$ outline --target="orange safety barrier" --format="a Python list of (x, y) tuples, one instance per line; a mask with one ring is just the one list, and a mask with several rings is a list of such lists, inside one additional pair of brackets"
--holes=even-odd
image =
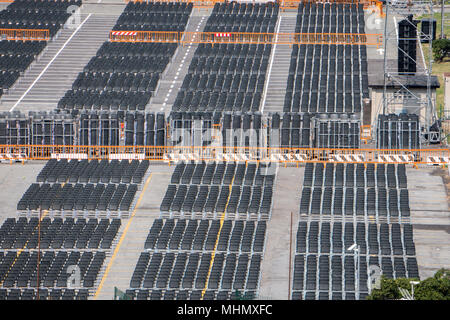
[[(371, 5), (375, 5), (383, 2), (376, 0), (277, 0), (273, 1), (277, 3), (283, 8), (294, 8), (298, 7), (299, 3), (325, 3), (348, 4), (363, 4), (365, 8)], [(201, 6), (207, 4), (212, 6), (216, 3), (234, 2), (231, 0), (124, 0), (126, 3), (131, 2), (136, 2), (140, 3), (145, 2), (164, 2), (187, 3), (192, 3), (196, 6)]]
[(380, 149), (343, 149), (309, 148), (278, 148), (224, 147), (181, 147), (175, 146), (165, 147), (143, 146), (86, 146), (24, 145), (0, 145), (0, 157), (5, 160), (25, 161), (30, 160), (48, 160), (52, 158), (85, 159), (132, 159), (132, 158), (171, 162), (182, 161), (262, 161), (282, 163), (315, 163), (320, 162), (325, 163), (329, 162), (338, 163), (393, 163), (446, 165), (450, 164), (450, 149), (404, 149), (400, 150)]
[(110, 31), (110, 41), (113, 42), (158, 42), (179, 43), (181, 39), (181, 32), (151, 31)]
[(225, 2), (225, 0), (124, 0), (126, 3), (131, 2), (139, 3), (152, 2), (159, 2), (166, 3), (170, 2), (179, 3), (193, 3), (194, 6), (198, 8), (209, 8), (214, 7), (215, 3), (218, 3)]
[(369, 45), (378, 47), (382, 45), (382, 34), (365, 34), (343, 33), (239, 33), (233, 32), (229, 33), (211, 32), (172, 32), (150, 31), (110, 31), (110, 41), (115, 42), (168, 42), (184, 44), (201, 43), (222, 44), (220, 43), (241, 44), (323, 44)]
[(49, 40), (50, 38), (48, 29), (0, 29), (0, 37), (4, 40), (15, 40), (32, 41)]
[(361, 127), (360, 134), (360, 138), (366, 145), (371, 138), (371, 125), (362, 125)]
[(318, 3), (322, 4), (327, 3), (333, 4), (331, 3), (342, 4), (361, 4), (366, 8), (370, 7), (371, 6), (377, 6), (378, 4), (383, 2), (376, 0), (277, 0), (277, 1), (282, 9), (293, 8), (297, 8), (300, 3)]

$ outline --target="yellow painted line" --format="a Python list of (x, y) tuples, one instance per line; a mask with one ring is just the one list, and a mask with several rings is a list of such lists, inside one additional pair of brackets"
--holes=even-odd
[[(30, 239), (28, 240), (27, 240), (22, 249), (20, 249), (17, 253), (16, 257), (13, 262), (11, 266), (8, 270), (4, 277), (4, 280), (0, 282), (0, 287), (2, 287), (4, 281), (13, 267), (17, 261), (22, 252), (25, 250), (28, 243)], [(40, 221), (48, 214), (48, 210), (44, 210), (42, 215)], [(34, 231), (39, 227), (37, 226)], [(32, 236), (34, 232), (30, 235)]]
[(215, 244), (211, 258), (208, 272), (206, 280), (204, 289), (202, 291), (201, 301), (202, 300), (207, 289), (212, 268), (214, 261), (220, 235), (223, 225), (225, 217), (225, 215), (229, 202), (231, 195), (232, 187), (234, 180), (234, 176), (233, 178), (230, 185), (229, 186), (229, 194), (224, 210), (221, 217), (219, 230), (217, 234), (217, 238), (216, 239)]
[(109, 262), (101, 281), (98, 287), (94, 296), (94, 299), (97, 299), (100, 292), (103, 286), (108, 274), (117, 254), (126, 235), (133, 219), (135, 215), (147, 187), (150, 181), (153, 174), (154, 173), (150, 173), (150, 174), (146, 181), (143, 189), (136, 203), (136, 205), (133, 211), (131, 216), (128, 220), (128, 222), (120, 239)]

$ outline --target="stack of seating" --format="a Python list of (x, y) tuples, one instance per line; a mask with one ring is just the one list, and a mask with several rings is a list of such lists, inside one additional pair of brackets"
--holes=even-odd
[[(197, 48), (172, 108), (173, 111), (205, 111), (209, 112), (216, 111), (231, 111), (254, 112), (260, 109), (261, 99), (272, 46), (261, 44), (221, 44), (217, 45), (205, 44), (200, 44)], [(216, 3), (213, 11), (206, 24), (204, 32), (228, 32), (273, 33), (278, 16), (279, 6), (271, 3), (261, 4)]]
[(0, 12), (0, 28), (17, 29), (48, 29), (50, 33), (50, 37), (53, 37), (65, 23), (70, 16), (68, 9), (71, 6), (76, 6), (80, 7), (82, 4), (82, 0), (16, 0), (5, 9)]
[(130, 287), (126, 292), (130, 298), (140, 300), (159, 300), (188, 299), (192, 300), (235, 299), (238, 292), (252, 299), (258, 295), (261, 262), (264, 252), (267, 221), (270, 217), (275, 172), (271, 171), (271, 164), (255, 163), (218, 163), (214, 162), (186, 163), (180, 162), (175, 168), (165, 196), (161, 204), (161, 216), (153, 222), (144, 245), (145, 250), (141, 254), (130, 282)]
[[(67, 10), (70, 6), (81, 6), (81, 0), (16, 0), (5, 9), (0, 12), (0, 29), (48, 29), (50, 37), (54, 37), (70, 16)], [(46, 41), (25, 41), (21, 40), (7, 41), (0, 41), (0, 96), (10, 88), (12, 87), (21, 74), (27, 70), (36, 57), (40, 55), (46, 46)]]
[(114, 111), (115, 112), (78, 110), (74, 112), (48, 112), (44, 111), (36, 112), (30, 111), (28, 115), (17, 111), (0, 113), (0, 144), (17, 145), (31, 144), (36, 145), (52, 145), (69, 146), (76, 145), (97, 146), (116, 146), (121, 144), (120, 130), (123, 123), (124, 127), (123, 138), (125, 145), (165, 146), (166, 142), (166, 122), (164, 113), (150, 113)]
[(311, 115), (307, 113), (302, 114), (296, 113), (291, 114), (287, 113), (280, 114), (278, 113), (271, 114), (271, 122), (268, 127), (269, 147), (274, 148), (280, 147), (283, 148), (306, 148), (311, 146)]
[[(98, 283), (101, 270), (106, 257), (111, 251), (121, 224), (120, 219), (96, 219), (50, 218), (44, 216), (40, 222), (38, 218), (8, 218), (0, 228), (0, 282), (3, 286), (0, 290), (0, 300), (36, 300), (39, 287), (39, 299), (64, 300), (86, 300)], [(70, 284), (73, 269), (79, 271), (79, 283)], [(39, 255), (36, 249), (39, 247), (41, 251)]]
[(360, 138), (361, 122), (359, 116), (356, 114), (330, 114), (329, 117), (327, 113), (315, 115), (315, 135), (314, 139), (316, 148), (346, 148), (355, 149), (360, 147)]
[[(324, 45), (302, 44), (293, 46), (283, 112), (338, 113), (361, 113), (362, 98), (368, 98), (367, 58), (366, 45)], [(363, 6), (355, 4), (331, 4), (299, 3), (295, 33), (364, 33), (364, 19)]]
[(271, 45), (225, 44), (214, 45), (208, 44), (200, 44), (195, 53), (181, 87), (172, 108), (173, 111), (259, 111), (271, 49)]
[(377, 147), (383, 149), (416, 149), (420, 148), (420, 128), (418, 115), (414, 114), (401, 114), (399, 115), (393, 114), (387, 115), (379, 115), (377, 126)]
[[(211, 252), (160, 252), (148, 251), (141, 254), (131, 281), (131, 287), (126, 293), (136, 300), (166, 300), (183, 299), (198, 300), (202, 299), (202, 291), (206, 288), (203, 300), (209, 300), (218, 299), (222, 300), (229, 299), (234, 291), (238, 290), (247, 295), (254, 296), (257, 288), (261, 258), (261, 254), (235, 253), (228, 253), (224, 252), (216, 253), (212, 266), (210, 268)], [(209, 268), (211, 270), (209, 278), (207, 277)]]
[[(419, 278), (414, 242), (412, 238), (412, 224), (388, 224), (341, 222), (335, 222), (301, 221), (298, 227), (296, 253), (294, 264), (294, 271), (292, 299), (298, 299), (339, 300), (343, 299), (354, 300), (359, 288), (359, 298), (363, 299), (368, 293), (369, 266), (378, 266), (383, 275), (388, 278)], [(360, 249), (360, 256), (359, 277), (357, 263), (354, 253), (347, 250), (354, 243), (358, 244)], [(357, 275), (360, 282), (358, 287), (356, 280)]]
[(142, 183), (149, 165), (148, 160), (141, 161), (115, 160), (110, 161), (106, 160), (99, 161), (95, 160), (61, 160), (51, 159), (37, 176), (37, 183), (33, 183), (24, 194), (18, 203), (17, 210), (24, 211), (49, 210), (53, 212), (112, 212), (125, 213), (130, 211), (138, 188), (138, 184)]
[[(220, 220), (194, 219), (156, 219), (153, 224), (144, 245), (146, 250), (167, 250), (210, 251), (214, 249), (215, 241), (218, 231), (217, 226)], [(216, 251), (223, 252), (263, 253), (263, 243), (266, 227), (266, 221), (240, 220), (225, 220), (220, 233)]]
[[(51, 249), (101, 249), (105, 250), (110, 249), (122, 222), (118, 219), (91, 219), (87, 220), (83, 218), (76, 219), (70, 218), (54, 218), (44, 217), (41, 221), (40, 230), (41, 231), (39, 245), (42, 250)], [(22, 218), (8, 218), (0, 228), (0, 250), (31, 249), (38, 249), (38, 235), (37, 230), (38, 222), (38, 218)]]
[[(305, 168), (304, 179), (300, 205), (301, 218), (298, 226), (296, 255), (294, 269), (292, 299), (325, 299), (347, 300), (364, 299), (369, 293), (369, 277), (372, 269), (378, 265), (382, 274), (388, 278), (419, 278), (415, 247), (413, 239), (405, 165), (386, 164), (348, 164), (338, 163), (316, 164), (308, 163)], [(347, 250), (354, 244), (358, 246), (360, 263), (358, 267), (355, 252)], [(356, 283), (358, 277), (360, 282)]]
[[(69, 112), (65, 111), (53, 112), (31, 112), (27, 115), (17, 111), (0, 113), (0, 144), (21, 145), (27, 144), (44, 145), (67, 145), (116, 146), (121, 144), (121, 129), (123, 134), (122, 138), (124, 145), (166, 146), (209, 146), (217, 139), (221, 138), (220, 145), (232, 147), (258, 147), (287, 148), (323, 147), (342, 148), (359, 148), (360, 120), (356, 115), (333, 115), (320, 114), (314, 115), (307, 113), (270, 113), (267, 117), (258, 112), (171, 112), (166, 120), (163, 112), (156, 113), (135, 111), (73, 110)], [(168, 133), (165, 128), (170, 128)]]
[(264, 250), (264, 241), (266, 229), (266, 221), (224, 220), (221, 228), (220, 220), (196, 219), (156, 219), (151, 228), (145, 243), (145, 250), (141, 254), (130, 282), (130, 289), (126, 291), (130, 297), (140, 300), (144, 299), (161, 300), (185, 299), (198, 300), (202, 298), (202, 290), (206, 289), (203, 299), (230, 299), (233, 291), (238, 290), (249, 296), (255, 296), (258, 287), (261, 258)]
[(248, 4), (244, 3), (233, 2), (229, 3), (216, 3), (205, 28), (204, 32), (229, 32), (252, 33), (274, 33), (277, 20), (278, 17), (279, 5), (270, 2), (266, 3)]
[[(209, 146), (219, 135), (221, 139), (222, 146), (236, 147), (264, 147), (266, 142), (268, 147), (299, 148), (310, 146), (311, 126), (311, 118), (309, 114), (286, 114), (273, 113), (265, 117), (259, 112), (213, 112), (171, 112), (167, 121), (170, 128), (170, 143), (175, 146)], [(267, 134), (267, 140), (264, 138)]]
[(185, 30), (186, 25), (193, 7), (193, 3), (159, 2), (129, 2), (125, 10), (118, 19), (116, 24), (112, 30), (129, 31), (177, 31), (181, 32)]
[(383, 164), (369, 164), (365, 168), (364, 164), (339, 164), (327, 163), (325, 168), (323, 164), (306, 164), (300, 207), (300, 214), (345, 216), (347, 215), (385, 217), (410, 217), (410, 212), (405, 165)]
[(72, 87), (58, 103), (58, 108), (69, 110), (75, 109), (96, 110), (138, 110), (143, 111), (152, 95), (156, 90), (160, 76), (167, 66), (176, 49), (177, 44), (151, 43), (123, 43), (105, 42), (85, 68), (84, 72), (80, 72)]
[(115, 146), (120, 145), (120, 127), (122, 123), (124, 127), (124, 144), (129, 145), (164, 146), (166, 143), (166, 127), (164, 113), (148, 113), (128, 111), (129, 112), (117, 111), (81, 111), (79, 115), (80, 129), (77, 141), (79, 145), (97, 145), (106, 146), (110, 145)]
[[(159, 79), (169, 63), (177, 48), (177, 43), (138, 43), (116, 42), (105, 42), (85, 67), (83, 72), (80, 72), (72, 87), (58, 103), (58, 108), (69, 110), (80, 109), (93, 110), (104, 110), (143, 111), (154, 93), (157, 90)], [(130, 1), (112, 29), (125, 31), (138, 30), (165, 31), (173, 31), (170, 21), (177, 21), (177, 30), (184, 30), (186, 24), (192, 9), (192, 4), (180, 3), (170, 3), (164, 4), (149, 2), (135, 3)]]
[(76, 135), (74, 121), (73, 117), (69, 114), (43, 111), (39, 112), (29, 112), (28, 116), (17, 111), (0, 113), (0, 144), (19, 145), (31, 144), (38, 145), (74, 145)]
[(186, 163), (180, 162), (176, 167), (169, 186), (163, 199), (160, 208), (161, 212), (171, 216), (198, 217), (216, 217), (225, 211), (226, 216), (232, 218), (237, 217), (266, 219), (270, 217), (274, 179), (274, 173), (270, 171), (271, 165), (251, 163), (218, 163), (214, 162), (204, 163)]

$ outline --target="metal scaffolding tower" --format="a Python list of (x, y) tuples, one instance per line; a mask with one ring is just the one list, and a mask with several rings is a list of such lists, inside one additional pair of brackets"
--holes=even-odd
[[(430, 127), (437, 119), (435, 104), (433, 100), (431, 87), (432, 61), (432, 29), (430, 26), (428, 34), (424, 34), (413, 20), (421, 16), (428, 15), (433, 16), (433, 4), (432, 0), (386, 0), (384, 26), (384, 80), (382, 114), (406, 112), (419, 114), (422, 128), (422, 137), (428, 137), (427, 140), (438, 139), (440, 135), (430, 134)], [(410, 59), (416, 66), (415, 72), (399, 72), (397, 63), (398, 53), (402, 53), (406, 59)], [(398, 26), (399, 21), (414, 29), (415, 37), (411, 38), (400, 37)], [(416, 41), (417, 45), (416, 50), (416, 57), (410, 56), (407, 51), (403, 50), (398, 44), (401, 42), (410, 43), (406, 41)], [(411, 81), (417, 81), (418, 78), (426, 89), (426, 95), (417, 93), (410, 89)], [(421, 44), (421, 39), (426, 41), (429, 45), (426, 53), (422, 55)], [(392, 63), (393, 55), (395, 51), (395, 63)], [(391, 59), (390, 64), (388, 59)], [(409, 18), (413, 16), (412, 20)]]

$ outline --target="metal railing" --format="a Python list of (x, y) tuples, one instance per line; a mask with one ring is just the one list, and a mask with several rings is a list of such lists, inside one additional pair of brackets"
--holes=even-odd
[(50, 39), (49, 30), (47, 29), (0, 29), (0, 38), (3, 40), (16, 40), (33, 41), (37, 41), (44, 40), (46, 41)]
[(291, 45), (296, 44), (326, 44), (349, 45), (367, 45), (381, 47), (383, 40), (382, 34), (367, 34), (345, 33), (249, 33), (231, 32), (227, 33), (213, 32), (175, 32), (153, 31), (110, 31), (110, 42), (153, 42), (186, 44), (197, 43), (224, 44), (222, 43), (233, 44), (287, 44)]
[(15, 160), (19, 161), (32, 160), (48, 160), (52, 158), (62, 158), (75, 159), (79, 158), (90, 159), (104, 159), (119, 158), (130, 159), (130, 155), (140, 159), (171, 162), (184, 161), (241, 161), (245, 162), (254, 161), (261, 161), (298, 164), (303, 163), (324, 163), (328, 162), (353, 163), (394, 163), (417, 164), (436, 164), (445, 165), (450, 163), (450, 149), (344, 149), (322, 148), (288, 148), (266, 147), (233, 147), (211, 146), (206, 147), (176, 146), (70, 146), (44, 145), (0, 145), (0, 157), (5, 160)]
[[(365, 8), (382, 4), (382, 2), (377, 0), (276, 0), (272, 2), (278, 3), (281, 9), (292, 9), (297, 8), (300, 3), (325, 3), (348, 4), (363, 4)], [(139, 3), (160, 2), (188, 3), (192, 3), (196, 7), (213, 7), (217, 3), (224, 3), (228, 0), (124, 0), (126, 3), (131, 2)]]

